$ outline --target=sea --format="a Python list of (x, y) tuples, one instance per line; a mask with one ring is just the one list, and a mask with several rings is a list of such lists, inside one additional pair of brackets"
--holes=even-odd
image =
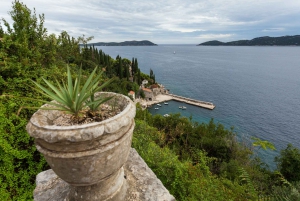
[[(194, 99), (211, 102), (216, 106), (214, 110), (209, 110), (170, 100), (168, 105), (162, 105), (158, 111), (152, 107), (148, 110), (153, 114), (162, 114), (179, 113), (183, 116), (190, 117), (194, 121), (207, 123), (213, 118), (216, 123), (222, 123), (227, 129), (233, 126), (239, 140), (250, 143), (252, 136), (271, 142), (275, 145), (276, 151), (254, 148), (254, 156), (258, 156), (273, 170), (277, 168), (274, 159), (289, 143), (300, 149), (300, 47), (257, 46), (241, 47), (181, 45), (160, 45), (156, 46), (101, 46), (97, 47), (115, 59), (117, 55), (127, 59), (137, 58), (139, 67), (143, 73), (151, 74), (149, 69), (153, 70), (157, 82), (162, 84), (174, 94)], [(186, 106), (187, 110), (181, 110), (178, 106)]]

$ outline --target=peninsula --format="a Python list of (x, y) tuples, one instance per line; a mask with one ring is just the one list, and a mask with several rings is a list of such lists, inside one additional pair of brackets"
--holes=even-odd
[(221, 42), (217, 40), (210, 41), (202, 43), (196, 46), (300, 46), (300, 35), (293, 35), (295, 36), (290, 36), (272, 37), (266, 36), (262, 37), (258, 37), (251, 40), (242, 40), (227, 42)]
[(104, 42), (90, 43), (87, 45), (102, 46), (157, 46), (157, 44), (151, 43), (153, 42), (147, 40), (137, 41), (133, 40), (133, 41), (115, 42)]

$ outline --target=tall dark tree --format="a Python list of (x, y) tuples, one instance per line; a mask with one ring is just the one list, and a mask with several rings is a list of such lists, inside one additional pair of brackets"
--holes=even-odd
[(100, 60), (100, 64), (103, 64), (104, 62), (103, 53), (101, 49), (99, 53)]
[(104, 52), (103, 54), (103, 65), (106, 66), (107, 65), (106, 61), (107, 63), (107, 59), (106, 58), (107, 56)]
[(138, 74), (137, 81), (138, 85), (141, 85), (142, 81), (141, 78), (142, 80), (141, 75), (141, 73), (139, 69), (138, 70)]
[(137, 58), (135, 58), (134, 67), (134, 73), (137, 73), (139, 68), (138, 67), (138, 63)]
[(150, 80), (151, 78), (154, 84), (155, 82), (155, 74), (154, 74), (152, 69), (150, 69)]
[(0, 28), (0, 37), (1, 39), (4, 35), (4, 31), (1, 25)]
[(129, 67), (130, 66), (126, 65), (125, 70), (125, 75), (128, 82), (129, 80)]
[(99, 56), (99, 64), (102, 65), (104, 64), (104, 60), (103, 53), (100, 49)]
[(134, 58), (132, 58), (131, 67), (131, 74), (133, 77), (135, 72), (134, 71)]
[(123, 77), (122, 75), (123, 71), (122, 63), (122, 59), (123, 58), (119, 57), (119, 62), (118, 71), (118, 75), (121, 80)]

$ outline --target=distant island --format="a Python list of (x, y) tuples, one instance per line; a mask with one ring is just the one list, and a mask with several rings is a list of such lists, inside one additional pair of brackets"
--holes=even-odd
[(138, 41), (132, 40), (134, 41), (130, 41), (118, 42), (120, 43), (116, 42), (104, 42), (90, 43), (87, 45), (102, 46), (157, 46), (157, 44), (155, 44), (147, 40)]
[(210, 41), (202, 43), (196, 46), (300, 46), (300, 35), (296, 35), (294, 36), (290, 36), (272, 37), (266, 36), (262, 37), (258, 37), (251, 40), (241, 40), (229, 42), (221, 42), (217, 40)]

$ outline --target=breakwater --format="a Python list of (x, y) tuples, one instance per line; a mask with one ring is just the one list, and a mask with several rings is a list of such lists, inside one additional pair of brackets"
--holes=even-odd
[(198, 100), (185, 97), (172, 94), (167, 94), (173, 98), (171, 99), (178, 101), (193, 105), (208, 109), (212, 110), (216, 107), (215, 106), (213, 103), (209, 102), (202, 101)]

